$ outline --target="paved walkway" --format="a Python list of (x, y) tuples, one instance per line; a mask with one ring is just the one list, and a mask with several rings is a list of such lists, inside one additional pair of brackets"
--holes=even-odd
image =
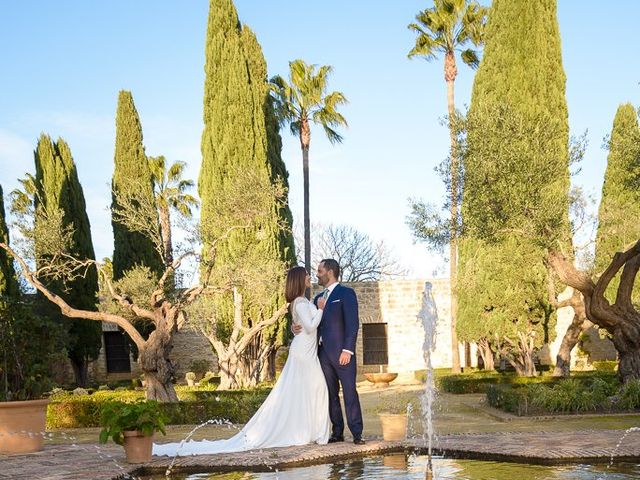
[[(612, 456), (617, 460), (640, 460), (640, 432), (631, 432), (623, 440), (624, 430), (590, 430), (583, 431), (549, 432), (502, 432), (442, 435), (436, 440), (434, 453), (456, 458), (476, 458), (546, 464), (558, 464), (574, 462), (586, 462), (591, 463), (608, 462)], [(113, 480), (127, 472), (144, 473), (164, 473), (171, 463), (171, 458), (155, 456), (153, 461), (142, 468), (126, 464), (121, 447), (115, 445), (101, 446), (85, 444), (81, 445), (48, 445), (42, 452), (26, 455), (0, 456), (0, 479), (28, 480)], [(373, 439), (363, 446), (356, 446), (349, 442), (321, 446), (317, 445), (271, 449), (232, 454), (206, 455), (177, 458), (173, 468), (174, 473), (182, 472), (187, 473), (243, 470), (268, 471), (275, 469), (332, 462), (352, 457), (396, 452), (406, 450), (412, 451), (423, 446), (422, 439), (403, 442), (387, 442)]]
[[(518, 417), (487, 407), (483, 395), (453, 395), (442, 393), (438, 395), (434, 416), (435, 431), (441, 434), (434, 444), (434, 453), (449, 457), (480, 458), (531, 463), (608, 462), (612, 455), (619, 461), (626, 460), (640, 461), (640, 432), (630, 433), (616, 449), (628, 428), (640, 426), (640, 415), (587, 415), (547, 417), (535, 419)], [(321, 446), (313, 445), (231, 454), (177, 458), (174, 472), (249, 470), (262, 470), (334, 462), (356, 456), (380, 454), (406, 450), (413, 451), (422, 444), (422, 440), (389, 443), (379, 440), (381, 432), (375, 409), (379, 402), (391, 397), (398, 403), (416, 399), (423, 387), (419, 385), (400, 385), (381, 390), (361, 385), (359, 389), (364, 415), (366, 446), (355, 446), (349, 442)], [(111, 480), (140, 469), (136, 466), (126, 464), (122, 447), (112, 444), (96, 445), (99, 429), (91, 428), (51, 433), (42, 452), (26, 455), (0, 456), (0, 480)], [(210, 426), (197, 431), (193, 438), (225, 438), (234, 433), (227, 428)], [(161, 443), (182, 440), (193, 426), (168, 426), (166, 437), (156, 438)], [(163, 473), (172, 460), (164, 457), (154, 459), (144, 470)], [(420, 421), (412, 421), (412, 436), (421, 436)]]

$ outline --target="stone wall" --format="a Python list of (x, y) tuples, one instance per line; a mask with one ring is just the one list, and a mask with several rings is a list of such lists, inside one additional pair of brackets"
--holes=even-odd
[[(450, 289), (448, 279), (395, 280), (346, 284), (355, 290), (358, 297), (361, 324), (376, 323), (385, 323), (387, 327), (388, 365), (363, 365), (363, 346), (362, 325), (358, 336), (356, 356), (359, 373), (375, 371), (398, 372), (400, 380), (413, 378), (414, 372), (426, 368), (423, 353), (425, 333), (421, 322), (417, 316), (422, 306), (422, 298), (426, 283), (430, 282), (437, 312), (436, 346), (432, 356), (433, 368), (451, 367), (450, 302)], [(177, 380), (184, 383), (184, 376), (194, 360), (207, 360), (212, 371), (217, 371), (217, 360), (207, 340), (195, 331), (186, 328), (176, 335), (171, 357), (178, 365)], [(588, 331), (579, 348), (574, 349), (572, 357), (572, 367), (576, 369), (589, 369), (591, 361), (616, 359), (616, 353), (611, 342), (598, 336), (597, 330), (593, 328)], [(567, 307), (559, 310), (555, 340), (540, 352), (541, 364), (553, 364), (563, 335), (572, 318), (572, 309)], [(100, 358), (92, 364), (89, 375), (96, 380), (102, 382), (141, 375), (136, 362), (131, 361), (132, 374), (107, 374), (103, 348)], [(462, 365), (477, 366), (477, 350), (473, 344), (467, 360), (462, 343), (459, 347)], [(568, 289), (561, 296), (561, 301), (572, 292)], [(312, 294), (318, 293), (323, 288), (314, 286)], [(113, 329), (111, 325), (105, 324), (104, 329)]]

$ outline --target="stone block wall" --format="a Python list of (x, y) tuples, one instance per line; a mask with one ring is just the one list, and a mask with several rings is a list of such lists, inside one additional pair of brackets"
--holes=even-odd
[[(450, 288), (448, 279), (408, 280), (401, 279), (375, 282), (365, 282), (345, 284), (355, 290), (358, 297), (361, 325), (369, 323), (387, 323), (388, 365), (363, 365), (363, 349), (362, 326), (358, 335), (356, 357), (359, 372), (386, 371), (398, 373), (400, 379), (413, 379), (414, 371), (426, 368), (423, 352), (425, 333), (422, 323), (417, 316), (422, 306), (422, 299), (426, 281), (430, 283), (437, 311), (436, 346), (431, 358), (434, 369), (451, 367), (450, 298)], [(210, 369), (217, 372), (217, 360), (207, 340), (197, 332), (187, 327), (175, 336), (172, 359), (178, 363), (177, 380), (182, 383), (185, 375), (194, 360), (207, 360), (210, 364)], [(581, 351), (577, 347), (572, 353), (572, 367), (588, 370), (590, 362), (598, 360), (615, 360), (616, 353), (611, 342), (598, 336), (597, 330), (593, 328), (586, 332), (585, 341), (581, 342)], [(542, 364), (553, 364), (563, 335), (572, 318), (572, 309), (567, 307), (559, 310), (555, 340), (540, 352), (540, 359)], [(102, 382), (141, 375), (137, 363), (131, 359), (132, 374), (107, 374), (103, 347), (100, 358), (90, 366), (90, 377)], [(459, 347), (462, 365), (477, 366), (477, 348), (472, 346), (467, 360), (462, 343)], [(316, 285), (312, 290), (312, 295), (318, 294), (323, 288)], [(560, 296), (561, 301), (572, 292), (568, 289)], [(104, 330), (117, 328), (105, 323)]]

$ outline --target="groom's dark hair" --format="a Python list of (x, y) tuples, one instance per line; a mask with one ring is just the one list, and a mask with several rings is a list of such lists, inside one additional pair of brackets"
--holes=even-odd
[(338, 263), (335, 259), (324, 259), (319, 263), (322, 263), (325, 268), (325, 269), (333, 271), (336, 280), (339, 280), (340, 276), (340, 267)]

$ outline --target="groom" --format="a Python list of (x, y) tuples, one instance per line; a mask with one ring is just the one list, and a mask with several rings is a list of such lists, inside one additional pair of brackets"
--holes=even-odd
[[(342, 388), (348, 425), (353, 437), (353, 442), (357, 445), (366, 444), (362, 437), (363, 423), (358, 394), (356, 390), (356, 341), (359, 327), (358, 304), (354, 290), (339, 284), (340, 266), (335, 259), (325, 259), (320, 262), (317, 271), (318, 282), (326, 289), (313, 299), (316, 305), (319, 298), (324, 298), (326, 302), (321, 322), (318, 328), (319, 343), (318, 350), (319, 360), (328, 386), (330, 418), (332, 425), (332, 433), (328, 443), (344, 441), (344, 421), (339, 396), (340, 384)], [(299, 333), (300, 329), (294, 328), (294, 333)]]

